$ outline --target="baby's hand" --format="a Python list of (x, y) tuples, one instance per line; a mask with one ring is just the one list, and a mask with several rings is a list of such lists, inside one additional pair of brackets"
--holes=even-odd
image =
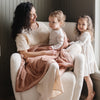
[(49, 50), (53, 50), (53, 49), (50, 45), (48, 48)]

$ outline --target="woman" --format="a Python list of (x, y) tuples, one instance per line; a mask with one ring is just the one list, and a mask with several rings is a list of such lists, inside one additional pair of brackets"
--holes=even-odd
[[(36, 22), (36, 19), (37, 17), (35, 8), (34, 8), (32, 3), (26, 2), (18, 5), (15, 11), (15, 15), (13, 20), (12, 29), (12, 36), (14, 40), (15, 38), (17, 49), (17, 50), (22, 56), (25, 60), (24, 63), (22, 62), (18, 72), (17, 74), (16, 85), (16, 91), (20, 92), (31, 88), (35, 85), (37, 85), (37, 90), (40, 94), (41, 97), (38, 99), (42, 100), (47, 99), (50, 97), (52, 90), (53, 86), (56, 89), (54, 86), (57, 86), (54, 81), (55, 80), (54, 78), (53, 80), (54, 76), (47, 79), (47, 77), (44, 83), (43, 79), (42, 82), (40, 81), (46, 73), (48, 71), (49, 71), (48, 66), (49, 66), (51, 62), (46, 58), (46, 59), (43, 57), (41, 58), (42, 55), (51, 55), (51, 56), (56, 54), (56, 51), (52, 50), (44, 51), (46, 50), (40, 51), (31, 51), (31, 49), (32, 47), (40, 42), (40, 43), (44, 43), (47, 42), (48, 38), (48, 35), (49, 31), (47, 27), (42, 23)], [(55, 79), (57, 77), (59, 83), (57, 84), (61, 85), (61, 86), (57, 87), (57, 89), (61, 91), (58, 93), (61, 93), (63, 91), (62, 84), (61, 84), (59, 74), (59, 68), (57, 64), (57, 70), (55, 74), (48, 72), (53, 75), (55, 75)], [(30, 64), (28, 61), (30, 59), (28, 59), (29, 57), (33, 58), (35, 58), (30, 60)], [(45, 89), (45, 85), (46, 83), (46, 86), (49, 86), (48, 89)], [(44, 92), (41, 92), (41, 87)], [(31, 67), (32, 65), (32, 70), (30, 69)], [(45, 76), (49, 76), (49, 73), (48, 75)], [(39, 83), (39, 87), (38, 84), (38, 82)], [(36, 66), (34, 65), (37, 64)], [(42, 65), (37, 65), (40, 64)], [(42, 68), (40, 67), (43, 66)], [(35, 77), (33, 78), (34, 75)], [(47, 95), (44, 94), (46, 93)], [(42, 36), (41, 34), (42, 32)], [(39, 34), (39, 38), (38, 36)], [(45, 38), (44, 36), (45, 34)], [(44, 62), (44, 66), (43, 64)], [(46, 68), (47, 66), (47, 70)], [(37, 81), (37, 77), (38, 79)], [(48, 82), (49, 81), (51, 82)]]
[[(33, 45), (34, 41), (34, 39), (32, 39), (33, 41), (31, 41), (28, 39), (32, 36), (31, 33), (33, 30), (37, 32), (38, 32), (37, 29), (42, 25), (39, 25), (36, 21), (36, 19), (37, 17), (35, 8), (34, 8), (32, 3), (26, 2), (28, 3), (21, 3), (19, 6), (18, 5), (16, 9), (14, 18), (12, 26), (12, 35), (13, 39), (15, 39), (17, 47), (17, 51), (24, 55), (25, 59), (27, 57), (31, 57), (43, 55), (51, 55), (55, 54), (55, 51), (48, 51), (32, 52), (28, 52), (28, 49)], [(22, 35), (23, 34), (25, 35)]]

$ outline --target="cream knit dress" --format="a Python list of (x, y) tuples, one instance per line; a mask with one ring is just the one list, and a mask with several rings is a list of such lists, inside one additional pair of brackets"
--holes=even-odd
[(85, 32), (81, 34), (77, 39), (77, 43), (81, 45), (82, 50), (82, 54), (83, 53), (85, 57), (85, 61), (84, 72), (84, 76), (88, 76), (90, 74), (94, 73), (98, 71), (98, 68), (96, 62), (94, 53), (93, 48), (91, 42), (91, 37), (89, 32)]

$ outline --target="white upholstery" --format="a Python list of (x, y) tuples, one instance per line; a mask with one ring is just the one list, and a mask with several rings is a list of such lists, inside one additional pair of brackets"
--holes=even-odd
[[(79, 100), (79, 98), (80, 96), (83, 83), (83, 72), (84, 58), (82, 54), (78, 54), (75, 56), (74, 67), (74, 72), (65, 72), (61, 78), (63, 85), (64, 89), (64, 93), (54, 98), (49, 99), (52, 100)], [(11, 55), (10, 63), (11, 69), (10, 67), (11, 71), (11, 76), (12, 82), (14, 93), (16, 100), (38, 100), (39, 95), (37, 91), (36, 90), (36, 86), (35, 86), (29, 90), (28, 90), (24, 92), (15, 92), (15, 84), (17, 72), (20, 66), (21, 60), (21, 58), (19, 54), (17, 53), (15, 53)], [(69, 39), (74, 40), (75, 40), (76, 37), (74, 33), (75, 25), (75, 23), (70, 22), (66, 22), (64, 27), (63, 28), (65, 32), (66, 32)], [(53, 69), (54, 71), (55, 69), (56, 64), (52, 64), (51, 66), (55, 68)], [(51, 71), (50, 67), (48, 71)], [(45, 22), (46, 25), (49, 23)], [(46, 77), (45, 75), (44, 77)]]

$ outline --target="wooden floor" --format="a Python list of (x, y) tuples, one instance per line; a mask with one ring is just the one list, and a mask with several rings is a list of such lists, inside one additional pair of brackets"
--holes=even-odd
[(13, 97), (9, 97), (5, 98), (0, 98), (0, 100), (15, 100), (15, 98)]

